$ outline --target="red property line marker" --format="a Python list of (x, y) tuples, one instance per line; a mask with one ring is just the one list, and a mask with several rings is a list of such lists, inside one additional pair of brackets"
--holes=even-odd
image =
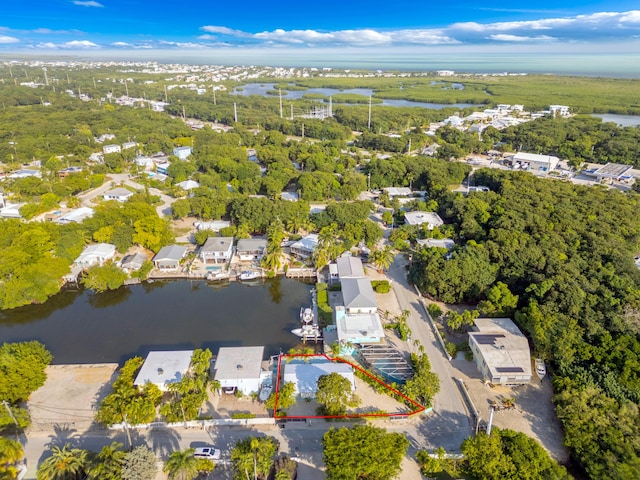
[[(275, 397), (274, 416), (274, 420), (283, 419), (345, 419), (356, 418), (379, 417), (407, 417), (424, 411), (426, 408), (376, 377), (372, 375), (361, 367), (341, 358), (332, 358), (324, 354), (279, 354)], [(389, 390), (398, 395), (416, 407), (414, 411), (403, 413), (373, 413), (351, 414), (328, 416), (329, 415), (321, 416), (317, 415), (313, 416), (293, 416), (277, 417), (278, 403), (278, 397), (280, 386), (280, 379), (282, 360), (289, 358), (296, 358), (298, 357), (314, 357), (323, 358), (331, 362), (345, 363), (364, 374)]]

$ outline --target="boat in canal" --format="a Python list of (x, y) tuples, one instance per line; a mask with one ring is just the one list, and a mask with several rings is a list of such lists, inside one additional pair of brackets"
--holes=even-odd
[(252, 280), (256, 279), (261, 278), (261, 274), (259, 271), (253, 270), (244, 270), (238, 275), (238, 279), (241, 280), (247, 281), (248, 280)]
[(301, 307), (300, 314), (300, 320), (302, 325), (311, 325), (315, 323), (315, 316), (312, 308), (308, 307)]
[(300, 328), (293, 329), (291, 332), (295, 335), (302, 338), (304, 340), (314, 339), (314, 340), (322, 338), (322, 333), (320, 329), (317, 325), (304, 325)]

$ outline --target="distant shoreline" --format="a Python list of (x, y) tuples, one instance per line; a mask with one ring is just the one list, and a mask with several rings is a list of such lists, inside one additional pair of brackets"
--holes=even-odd
[(531, 74), (617, 78), (640, 78), (640, 55), (630, 53), (610, 54), (560, 53), (556, 54), (475, 52), (469, 53), (428, 53), (411, 50), (377, 51), (349, 49), (339, 50), (315, 49), (293, 49), (285, 50), (220, 48), (213, 50), (185, 50), (157, 49), (146, 51), (108, 50), (93, 51), (89, 54), (85, 51), (70, 51), (63, 54), (36, 54), (29, 52), (0, 53), (0, 61), (22, 60), (29, 61), (35, 60), (129, 62), (154, 62), (162, 64), (176, 64), (238, 66), (245, 65), (297, 68), (329, 68), (373, 71), (378, 70), (402, 72), (425, 72), (446, 69), (462, 74)]

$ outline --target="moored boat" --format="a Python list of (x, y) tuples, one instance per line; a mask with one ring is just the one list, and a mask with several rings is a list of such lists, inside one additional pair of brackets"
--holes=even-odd
[(241, 280), (251, 280), (256, 279), (261, 277), (261, 276), (260, 272), (253, 270), (245, 270), (240, 273), (238, 277)]
[(317, 326), (312, 325), (308, 326), (304, 326), (301, 328), (294, 329), (290, 332), (295, 335), (305, 339), (314, 338), (321, 338), (322, 334), (320, 328)]
[(303, 325), (312, 325), (314, 322), (314, 314), (312, 309), (308, 307), (306, 308), (302, 307), (300, 311), (300, 320)]
[(535, 358), (535, 365), (536, 373), (541, 380), (543, 379), (546, 374), (546, 368), (545, 364), (543, 360), (539, 358)]
[(271, 384), (263, 384), (261, 387), (259, 394), (259, 399), (261, 402), (265, 402), (269, 397), (271, 394), (273, 389)]

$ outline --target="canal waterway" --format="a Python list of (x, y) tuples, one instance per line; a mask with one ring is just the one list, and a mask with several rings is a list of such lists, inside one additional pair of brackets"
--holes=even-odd
[(64, 291), (42, 304), (0, 312), (0, 343), (33, 340), (41, 341), (54, 355), (53, 364), (122, 362), (135, 355), (145, 356), (150, 350), (166, 350), (210, 348), (215, 355), (220, 346), (265, 346), (265, 356), (287, 350), (298, 343), (291, 330), (298, 327), (300, 306), (310, 305), (312, 285), (286, 278), (275, 278), (263, 282), (214, 284), (203, 281), (165, 281), (122, 287), (116, 291), (97, 294), (87, 291)]
[[(360, 95), (367, 98), (375, 93), (371, 89), (363, 88), (345, 89), (341, 90), (332, 88), (310, 88), (303, 90), (282, 90), (282, 99), (300, 99), (307, 94), (319, 94), (327, 97), (340, 94), (351, 94)], [(444, 104), (392, 99), (382, 99), (382, 103), (375, 103), (374, 106), (409, 107), (417, 107), (434, 109), (455, 108), (460, 108), (458, 109), (482, 106), (466, 103)], [(274, 83), (250, 83), (233, 89), (231, 94), (245, 96), (254, 95), (275, 97), (267, 92), (276, 90)], [(454, 84), (460, 86), (456, 89), (463, 89), (463, 84)]]

